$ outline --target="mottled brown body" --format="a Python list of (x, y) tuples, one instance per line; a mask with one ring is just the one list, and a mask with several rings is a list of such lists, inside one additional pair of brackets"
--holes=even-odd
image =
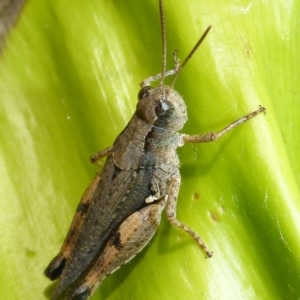
[[(162, 85), (164, 77), (174, 75), (176, 79), (179, 72), (203, 40), (210, 28), (209, 27), (181, 66), (174, 54), (175, 65), (173, 70), (166, 71), (164, 66), (162, 73), (144, 80), (141, 85), (136, 111), (127, 126), (114, 142), (113, 147), (108, 148), (92, 156), (92, 163), (107, 156), (103, 171), (97, 175), (84, 194), (78, 207), (67, 236), (58, 255), (51, 261), (44, 274), (52, 280), (60, 278), (52, 296), (51, 300), (64, 299), (81, 300), (88, 299), (102, 281), (109, 275), (140, 252), (153, 236), (160, 223), (162, 212), (165, 208), (167, 218), (171, 224), (183, 230), (193, 237), (209, 258), (212, 256), (198, 234), (176, 219), (176, 207), (180, 184), (179, 160), (175, 150), (186, 142), (197, 143), (214, 141), (231, 129), (265, 111), (263, 107), (235, 121), (219, 132), (192, 136), (178, 133), (183, 127), (187, 119), (186, 105), (183, 99), (173, 88), (174, 81), (171, 86)], [(161, 79), (159, 87), (151, 88), (150, 82)], [(160, 6), (162, 24), (164, 33), (162, 6), (162, 0)]]

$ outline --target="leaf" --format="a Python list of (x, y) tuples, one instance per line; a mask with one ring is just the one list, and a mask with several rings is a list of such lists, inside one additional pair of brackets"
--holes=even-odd
[[(168, 68), (172, 68), (172, 50), (180, 49), (179, 56), (182, 61), (206, 28), (212, 24), (212, 30), (191, 60), (180, 74), (175, 86), (187, 103), (189, 119), (184, 129), (184, 133), (193, 134), (219, 130), (237, 118), (264, 105), (267, 109), (267, 116), (261, 115), (236, 129), (215, 143), (196, 145), (187, 145), (180, 150), (182, 182), (177, 211), (178, 218), (199, 233), (214, 256), (209, 260), (188, 235), (173, 228), (164, 219), (154, 239), (141, 254), (104, 281), (92, 299), (174, 299), (296, 299), (300, 296), (299, 277), (300, 272), (299, 177), (300, 164), (298, 152), (299, 142), (299, 41), (298, 2), (268, 1), (239, 2), (235, 1), (164, 1), (165, 8), (168, 48)], [(28, 1), (17, 27), (12, 32), (0, 60), (1, 120), (1, 257), (1, 299), (47, 299), (54, 286), (41, 274), (61, 245), (80, 197), (98, 169), (87, 162), (90, 155), (110, 145), (129, 120), (135, 109), (140, 81), (161, 71), (161, 43), (158, 5), (157, 1), (104, 1), (72, 2), (62, 1), (42, 2)]]

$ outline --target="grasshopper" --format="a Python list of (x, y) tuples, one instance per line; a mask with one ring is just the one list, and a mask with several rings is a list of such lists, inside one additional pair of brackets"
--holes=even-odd
[[(176, 208), (181, 178), (179, 171), (179, 159), (175, 150), (187, 143), (200, 143), (216, 141), (220, 137), (237, 126), (251, 119), (260, 113), (266, 111), (264, 106), (233, 122), (220, 131), (199, 135), (188, 135), (179, 133), (187, 120), (187, 112), (184, 100), (173, 87), (180, 72), (207, 35), (211, 27), (206, 30), (182, 64), (177, 60), (177, 51), (174, 52), (174, 68), (166, 71), (166, 41), (165, 26), (162, 0), (159, 0), (163, 50), (162, 72), (141, 82), (136, 111), (127, 125), (115, 141), (113, 146), (97, 153), (91, 157), (91, 161), (95, 163), (102, 158), (107, 157), (103, 170), (99, 172), (85, 192), (78, 206), (66, 238), (58, 254), (50, 263), (44, 273), (52, 280), (59, 279), (51, 299), (56, 300), (61, 299), (84, 300), (89, 298), (104, 279), (138, 254), (149, 242), (157, 230), (161, 220), (162, 210), (166, 210), (166, 217), (171, 224), (189, 234), (205, 252), (207, 257), (211, 257), (212, 253), (207, 248), (199, 235), (176, 218)], [(164, 85), (164, 78), (174, 74), (174, 78), (170, 86)], [(159, 87), (151, 87), (151, 82), (159, 80)]]

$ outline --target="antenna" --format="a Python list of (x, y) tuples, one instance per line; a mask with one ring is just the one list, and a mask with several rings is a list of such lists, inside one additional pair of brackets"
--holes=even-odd
[(208, 27), (181, 65), (180, 66), (179, 61), (177, 58), (177, 54), (178, 50), (174, 50), (174, 60), (175, 64), (173, 69), (166, 71), (167, 55), (166, 34), (165, 23), (165, 19), (163, 7), (163, 0), (159, 0), (160, 19), (161, 23), (162, 43), (162, 69), (161, 73), (155, 75), (145, 79), (140, 83), (140, 87), (142, 88), (149, 86), (151, 82), (160, 80), (160, 86), (163, 86), (165, 77), (169, 76), (174, 75), (174, 78), (170, 87), (172, 90), (180, 72), (193, 55), (204, 39), (208, 33), (211, 28), (211, 26)]
[(179, 67), (175, 74), (174, 78), (170, 87), (170, 89), (173, 89), (173, 87), (177, 79), (180, 72), (193, 55), (197, 49), (203, 41), (210, 30), (211, 28), (211, 26), (210, 25), (202, 35), (196, 44), (188, 55), (183, 62)]
[(165, 20), (163, 8), (163, 0), (159, 0), (160, 19), (161, 26), (162, 42), (162, 69), (160, 81), (160, 86), (162, 86), (163, 85), (166, 71), (166, 64), (167, 54), (166, 35), (165, 24)]

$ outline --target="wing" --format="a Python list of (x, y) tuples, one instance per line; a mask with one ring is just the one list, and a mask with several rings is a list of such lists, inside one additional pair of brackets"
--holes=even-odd
[(150, 195), (150, 191), (149, 187), (152, 176), (152, 169), (138, 169), (122, 170), (115, 166), (113, 162), (112, 155), (109, 155), (97, 186), (94, 193), (79, 234), (73, 249), (69, 257), (66, 261), (65, 265), (54, 293), (51, 299), (56, 299), (65, 290), (77, 280), (89, 266), (92, 261), (96, 256), (101, 254), (112, 234), (128, 216), (145, 206), (145, 199)]
[(165, 206), (167, 197), (166, 197), (145, 207), (129, 216), (120, 226), (107, 243), (105, 248), (101, 254), (96, 257), (93, 262), (80, 278), (62, 295), (63, 299), (74, 300), (86, 300), (90, 297), (105, 278), (134, 257), (147, 245), (157, 230), (161, 220), (161, 213)]
[(86, 190), (79, 203), (66, 237), (62, 246), (58, 254), (54, 257), (45, 270), (44, 273), (49, 279), (54, 280), (60, 277), (66, 262), (74, 248), (86, 216), (86, 214), (94, 197), (95, 192), (101, 178), (101, 172), (99, 172)]

